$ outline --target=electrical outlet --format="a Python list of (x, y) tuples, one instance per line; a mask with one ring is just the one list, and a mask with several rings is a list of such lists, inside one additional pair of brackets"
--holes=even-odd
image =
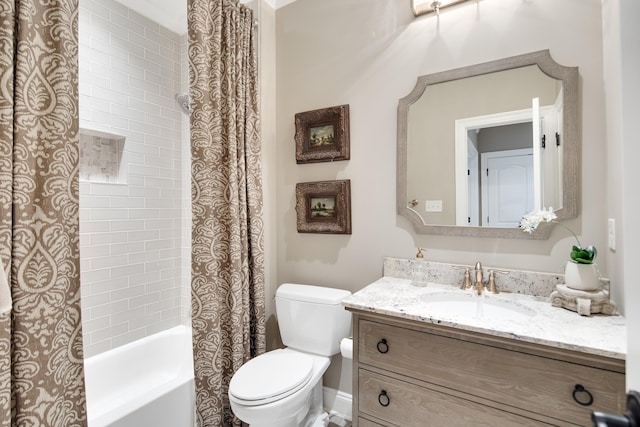
[(610, 250), (614, 251), (616, 250), (615, 219), (609, 217), (608, 222), (608, 246)]
[(443, 208), (442, 207), (442, 200), (427, 200), (425, 203), (425, 208), (426, 212), (442, 212)]

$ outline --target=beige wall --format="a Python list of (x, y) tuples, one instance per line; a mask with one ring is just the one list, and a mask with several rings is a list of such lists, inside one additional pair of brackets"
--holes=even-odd
[(267, 344), (270, 349), (280, 346), (277, 326), (273, 314), (275, 310), (273, 297), (277, 288), (277, 231), (279, 222), (275, 203), (277, 159), (276, 144), (276, 70), (275, 59), (276, 41), (275, 37), (276, 13), (272, 6), (265, 0), (254, 0), (247, 4), (255, 11), (255, 16), (258, 21), (258, 58), (259, 64), (261, 125), (263, 178), (264, 198), (264, 223), (265, 275), (267, 327)]
[[(618, 254), (622, 257), (623, 275), (621, 280), (625, 285), (625, 311), (629, 327), (628, 331), (627, 386), (630, 389), (640, 390), (640, 342), (637, 338), (637, 325), (640, 325), (640, 288), (638, 284), (638, 271), (637, 264), (640, 251), (636, 243), (640, 237), (640, 226), (637, 219), (640, 208), (637, 185), (640, 180), (640, 171), (636, 160), (640, 158), (640, 147), (637, 136), (637, 120), (640, 115), (640, 82), (637, 78), (640, 74), (640, 4), (634, 0), (623, 0), (621, 24), (622, 52), (621, 77), (623, 91), (622, 106), (623, 159), (622, 194), (623, 204), (622, 217), (620, 223), (624, 223), (626, 239), (625, 251)], [(611, 186), (610, 193), (616, 195), (619, 191), (619, 187)]]
[[(627, 238), (626, 251), (618, 253), (623, 257), (622, 265), (624, 273), (622, 279), (626, 289), (625, 310), (629, 327), (628, 331), (627, 386), (630, 389), (640, 390), (640, 342), (637, 338), (637, 325), (640, 325), (640, 288), (637, 284), (638, 280), (637, 260), (640, 252), (636, 243), (640, 237), (640, 226), (637, 220), (638, 212), (640, 212), (640, 199), (636, 183), (640, 182), (640, 171), (636, 163), (640, 156), (640, 145), (637, 138), (637, 120), (640, 115), (640, 82), (638, 78), (640, 72), (640, 4), (634, 0), (623, 0), (621, 25), (622, 31), (622, 77), (623, 97), (622, 101), (623, 123), (623, 188), (622, 195), (623, 203), (622, 218)], [(611, 193), (618, 194), (619, 188), (611, 187)]]
[(618, 283), (624, 283), (625, 307), (628, 328), (627, 385), (628, 389), (640, 390), (640, 343), (637, 338), (637, 329), (631, 325), (640, 325), (640, 288), (637, 284), (638, 278), (637, 260), (640, 255), (635, 242), (640, 236), (640, 226), (636, 218), (640, 205), (636, 184), (640, 179), (640, 172), (637, 166), (637, 160), (640, 155), (640, 146), (637, 142), (637, 119), (640, 114), (640, 83), (637, 77), (640, 72), (640, 4), (634, 0), (603, 0), (604, 77), (606, 92), (606, 106), (608, 151), (607, 170), (607, 216), (616, 221), (616, 251), (608, 251), (610, 277)]
[[(470, 264), (480, 260), (485, 265), (560, 273), (573, 241), (563, 229), (557, 227), (549, 240), (535, 241), (416, 235), (408, 221), (396, 214), (395, 198), (396, 110), (399, 98), (406, 96), (414, 86), (417, 76), (548, 48), (553, 58), (560, 64), (579, 67), (582, 107), (582, 185), (580, 217), (567, 224), (582, 236), (583, 243), (596, 245), (603, 253), (598, 260), (602, 274), (607, 274), (605, 186), (606, 182), (606, 158), (604, 96), (602, 62), (601, 3), (597, 0), (538, 0), (531, 2), (512, 0), (474, 2), (442, 12), (440, 19), (429, 15), (414, 20), (406, 0), (299, 0), (276, 11), (276, 74), (277, 78), (276, 143), (276, 189), (277, 245), (277, 283), (297, 282), (339, 287), (355, 292), (381, 276), (383, 256), (413, 258), (419, 245), (426, 248), (426, 259)], [(349, 103), (351, 120), (351, 161), (300, 165), (295, 164), (294, 113)], [(294, 190), (297, 182), (335, 179), (351, 179), (353, 235), (298, 234), (296, 230)], [(617, 283), (613, 283), (613, 297), (622, 305), (621, 294)], [(340, 387), (338, 376), (330, 374), (326, 385)]]

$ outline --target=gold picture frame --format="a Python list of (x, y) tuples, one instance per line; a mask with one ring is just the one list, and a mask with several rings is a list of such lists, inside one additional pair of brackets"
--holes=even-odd
[(349, 113), (349, 105), (341, 105), (332, 107), (299, 113), (295, 114), (295, 126), (296, 160), (297, 164), (345, 160), (349, 160), (350, 156)]
[(299, 233), (347, 234), (351, 234), (351, 209), (350, 180), (336, 180), (332, 181), (323, 181), (299, 183), (296, 186), (296, 199), (297, 229)]

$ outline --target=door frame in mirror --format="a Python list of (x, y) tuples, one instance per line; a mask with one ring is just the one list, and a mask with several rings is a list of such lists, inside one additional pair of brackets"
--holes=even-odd
[(562, 141), (563, 147), (562, 208), (555, 210), (559, 220), (575, 218), (578, 214), (580, 133), (579, 110), (578, 67), (568, 67), (560, 65), (552, 59), (548, 49), (525, 54), (418, 77), (415, 87), (408, 95), (399, 100), (397, 116), (397, 183), (396, 193), (397, 213), (409, 219), (417, 233), (421, 234), (524, 239), (548, 239), (552, 228), (542, 223), (536, 233), (524, 233), (520, 228), (498, 228), (486, 227), (425, 224), (422, 218), (411, 206), (408, 196), (407, 150), (408, 118), (409, 107), (420, 98), (426, 89), (430, 85), (517, 68), (533, 65), (537, 65), (543, 73), (562, 82), (564, 104), (563, 109), (563, 130)]

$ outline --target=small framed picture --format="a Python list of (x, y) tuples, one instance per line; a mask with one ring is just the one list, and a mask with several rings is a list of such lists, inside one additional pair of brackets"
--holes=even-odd
[(351, 234), (351, 212), (350, 189), (350, 180), (335, 180), (333, 181), (324, 181), (300, 183), (296, 184), (296, 197), (297, 231), (303, 233)]
[(349, 104), (295, 114), (295, 126), (296, 160), (297, 164), (343, 160), (349, 160), (350, 156), (349, 145)]

